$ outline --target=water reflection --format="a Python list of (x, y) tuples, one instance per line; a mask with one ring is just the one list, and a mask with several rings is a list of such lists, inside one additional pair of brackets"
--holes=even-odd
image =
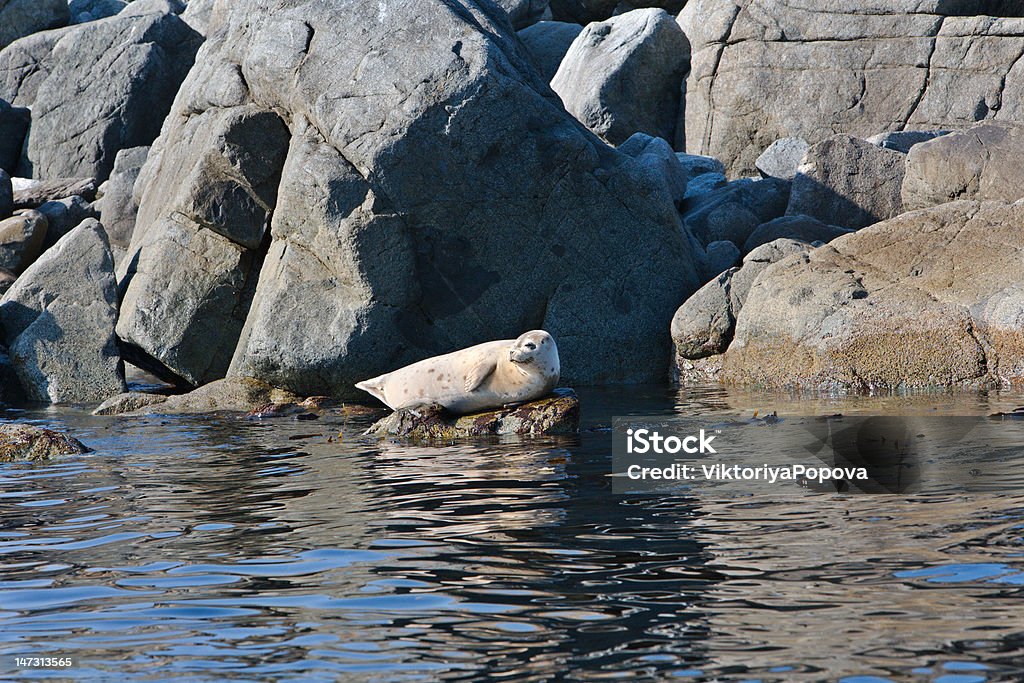
[[(331, 418), (311, 423), (149, 418), (142, 420), (98, 418), (67, 411), (16, 415), (66, 426), (98, 450), (95, 454), (44, 466), (0, 465), (0, 678), (12, 675), (11, 654), (64, 654), (79, 658), (73, 677), (85, 680), (334, 680), (481, 679), (485, 674), (517, 681), (617, 677), (706, 680), (937, 679), (948, 675), (1000, 681), (1020, 675), (1024, 628), (1017, 605), (1024, 580), (1024, 487), (970, 497), (952, 490), (916, 496), (763, 495), (725, 498), (706, 488), (672, 496), (612, 497), (610, 483), (610, 419), (624, 415), (750, 416), (754, 410), (784, 414), (983, 414), (1015, 408), (1021, 397), (993, 394), (886, 397), (797, 396), (705, 388), (674, 394), (658, 387), (582, 392), (586, 425), (580, 437), (425, 447), (359, 438), (364, 421)], [(1021, 459), (1002, 454), (1005, 475), (1019, 477)], [(24, 677), (64, 676), (31, 670)]]

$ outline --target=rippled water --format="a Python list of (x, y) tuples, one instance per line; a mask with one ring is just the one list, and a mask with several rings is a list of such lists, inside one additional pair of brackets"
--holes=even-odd
[[(834, 399), (697, 390), (670, 395), (662, 389), (583, 391), (585, 429), (580, 438), (519, 440), (430, 448), (361, 439), (368, 419), (270, 420), (171, 418), (96, 418), (69, 410), (6, 415), (67, 428), (97, 451), (49, 465), (0, 465), (0, 677), (94, 680), (478, 680), (487, 676), (519, 681), (598, 679), (931, 681), (961, 683), (1024, 679), (1024, 455), (1009, 464), (1006, 491), (982, 495), (950, 490), (909, 496), (847, 496), (804, 491), (794, 495), (716, 498), (715, 491), (696, 489), (678, 496), (614, 497), (610, 486), (610, 419), (616, 415), (704, 414), (744, 416), (777, 408), (780, 414), (889, 413), (985, 414), (1017, 405), (1021, 396), (937, 395), (875, 399)], [(15, 669), (15, 656), (74, 657), (71, 670)]]

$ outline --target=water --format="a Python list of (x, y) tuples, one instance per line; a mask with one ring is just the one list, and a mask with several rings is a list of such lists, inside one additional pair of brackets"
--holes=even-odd
[[(935, 395), (874, 399), (837, 399), (730, 392), (718, 388), (681, 392), (640, 388), (582, 392), (585, 426), (580, 438), (511, 440), (432, 448), (360, 439), (368, 418), (311, 421), (190, 418), (97, 418), (70, 410), (10, 414), (6, 417), (63, 426), (97, 450), (91, 454), (45, 465), (0, 465), (0, 679), (186, 681), (481, 680), (589, 680), (932, 681), (963, 683), (1024, 678), (1024, 452), (1001, 492), (981, 495), (951, 489), (910, 496), (846, 496), (808, 491), (777, 496), (723, 497), (699, 488), (678, 496), (612, 497), (608, 426), (613, 415), (699, 414), (748, 417), (756, 410), (785, 414), (874, 413), (985, 414), (1024, 403), (1018, 395)], [(71, 669), (16, 669), (13, 656), (73, 657)]]

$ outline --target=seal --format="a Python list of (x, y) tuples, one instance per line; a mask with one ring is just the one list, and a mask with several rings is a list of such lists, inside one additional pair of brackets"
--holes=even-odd
[(560, 377), (560, 365), (555, 339), (543, 329), (525, 333), (516, 339), (488, 342), (451, 353), (426, 359), (377, 377), (357, 383), (356, 387), (373, 395), (394, 410), (432, 405), (440, 405), (454, 414), (466, 414), (534, 400), (549, 394), (556, 386)]

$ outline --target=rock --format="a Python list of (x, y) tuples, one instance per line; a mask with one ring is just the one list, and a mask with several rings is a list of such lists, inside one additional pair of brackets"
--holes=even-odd
[(567, 110), (592, 131), (612, 144), (621, 144), (637, 131), (674, 141), (680, 117), (681, 89), (689, 64), (689, 42), (670, 14), (659, 8), (633, 11), (600, 23), (589, 24), (574, 41), (550, 84), (561, 98)]
[(960, 201), (909, 213), (840, 238), (801, 257), (788, 258), (762, 273), (752, 287), (738, 319), (735, 338), (724, 358), (723, 377), (726, 381), (752, 384), (865, 389), (883, 389), (944, 386), (1019, 385), (1024, 374), (1024, 290), (1020, 278), (1021, 249), (1018, 227), (1024, 222), (1024, 205)]
[(686, 171), (669, 143), (663, 139), (652, 137), (644, 133), (636, 133), (619, 147), (619, 151), (634, 158), (646, 169), (650, 172), (655, 180), (663, 185), (664, 189), (677, 205), (681, 203), (685, 197), (688, 177)]
[[(632, 159), (604, 145), (562, 110), (502, 18), (490, 22), (491, 4), (469, 0), (385, 1), (388, 12), (378, 18), (378, 4), (341, 0), (328, 6), (309, 0), (258, 1), (228, 8), (222, 28), (211, 35), (139, 177), (140, 209), (131, 247), (119, 272), (125, 292), (118, 333), (142, 355), (192, 385), (224, 375), (255, 377), (302, 394), (355, 395), (354, 382), (429, 356), (542, 325), (557, 337), (568, 381), (592, 383), (635, 382), (663, 378), (669, 353), (668, 322), (679, 300), (697, 287), (692, 255), (670, 198)], [(417, 24), (417, 53), (393, 49), (396, 36)], [(205, 207), (226, 207), (222, 213), (199, 213)], [(280, 148), (288, 149), (283, 167), (276, 160)], [(249, 211), (261, 201), (273, 212)], [(349, 20), (336, 21), (341, 7)]]
[[(21, 388), (12, 362), (6, 348), (0, 343), (0, 407), (4, 404), (18, 404), (24, 402), (24, 394)], [(7, 287), (0, 285), (0, 290), (6, 291)]]
[(758, 179), (746, 178), (729, 183), (721, 188), (688, 200), (684, 208), (683, 224), (704, 246), (718, 240), (730, 240), (740, 248), (758, 226), (782, 215), (789, 201), (789, 183), (775, 178)]
[(913, 146), (948, 134), (953, 131), (943, 130), (934, 130), (930, 131), (898, 131), (879, 134), (867, 138), (868, 142), (880, 147), (897, 151), (907, 154)]
[(46, 236), (48, 225), (46, 217), (37, 211), (24, 210), (19, 215), (0, 221), (0, 268), (19, 273), (25, 270), (40, 255)]
[(547, 83), (554, 77), (561, 63), (573, 42), (584, 29), (579, 25), (574, 23), (548, 21), (542, 21), (519, 31), (518, 35)]
[(902, 153), (877, 147), (861, 139), (843, 135), (838, 135), (813, 145), (808, 151), (794, 179), (786, 214), (810, 216), (831, 224), (854, 229), (858, 229), (898, 215), (903, 207), (900, 195), (904, 177), (906, 156)]
[(37, 209), (46, 202), (66, 199), (72, 197), (79, 196), (89, 203), (95, 199), (97, 192), (97, 183), (95, 178), (61, 178), (46, 180), (37, 180), (26, 186), (14, 192), (14, 203), (16, 209)]
[(186, 394), (167, 396), (165, 401), (153, 402), (134, 411), (129, 414), (200, 414), (224, 412), (233, 412), (248, 413), (267, 404), (297, 403), (301, 401), (300, 397), (255, 379), (240, 377), (232, 377), (215, 381)]
[(706, 272), (711, 273), (721, 273), (736, 265), (741, 259), (741, 254), (740, 250), (733, 242), (725, 240), (721, 240), (713, 242), (706, 247)]
[(5, 218), (11, 215), (14, 209), (14, 198), (12, 181), (10, 176), (2, 169), (0, 169), (0, 218)]
[[(47, 58), (49, 73), (39, 86), (32, 107), (32, 125), (27, 150), (34, 177), (42, 178), (94, 176), (101, 181), (107, 178), (113, 167), (117, 152), (123, 149), (148, 145), (155, 139), (180, 85), (192, 64), (202, 38), (177, 16), (168, 12), (166, 4), (138, 1), (114, 17), (73, 27), (60, 36)], [(68, 93), (74, 93), (74, 106), (68, 106)]]
[(206, 36), (218, 25), (222, 12), (216, 11), (216, 0), (189, 0), (181, 18), (201, 35)]
[(98, 211), (109, 238), (112, 248), (126, 250), (130, 243), (134, 228), (138, 210), (138, 205), (134, 196), (134, 186), (149, 153), (149, 147), (139, 147), (119, 151), (111, 176), (100, 188), (101, 198), (94, 203), (94, 208)]
[(19, 107), (13, 107), (6, 101), (0, 98), (0, 169), (10, 174), (15, 172), (21, 156), (24, 141), (28, 131), (31, 117), (29, 109)]
[(912, 0), (877, 2), (762, 0), (690, 0), (678, 18), (693, 46), (692, 69), (686, 88), (687, 150), (718, 156), (733, 176), (751, 173), (758, 154), (778, 137), (799, 136), (812, 145), (838, 132), (865, 138), (882, 130), (930, 130), (962, 127), (985, 118), (1021, 120), (1024, 107), (1024, 65), (1018, 63), (1024, 31), (1018, 3), (992, 1)]
[[(16, 274), (4, 268), (0, 268), (0, 298), (13, 285), (17, 278)], [(0, 400), (4, 400), (1, 394), (0, 396)], [(6, 356), (5, 351), (4, 354)]]
[(585, 24), (595, 21), (605, 20), (614, 15), (623, 13), (642, 8), (661, 8), (674, 15), (678, 13), (685, 4), (686, 0), (634, 0), (630, 2), (622, 2), (618, 0), (551, 0), (552, 15), (558, 20)]
[(810, 146), (803, 138), (788, 137), (777, 140), (767, 147), (755, 161), (755, 167), (765, 177), (774, 177), (789, 180), (794, 178)]
[(1020, 161), (1024, 148), (1024, 127), (996, 122), (986, 122), (970, 128), (914, 146), (907, 158), (907, 169), (902, 188), (902, 200), (907, 210), (925, 208), (960, 199), (994, 199), (1014, 201), (1024, 196), (1024, 169)]
[(821, 242), (827, 243), (840, 236), (851, 232), (853, 230), (823, 223), (812, 217), (801, 215), (780, 217), (761, 225), (752, 233), (743, 246), (743, 253), (748, 253), (760, 246), (782, 238), (790, 239), (808, 243)]
[(693, 206), (695, 202), (690, 201), (719, 189), (726, 187), (729, 184), (727, 179), (722, 173), (704, 173), (693, 178), (688, 181), (686, 195), (685, 193), (686, 206)]
[(135, 412), (154, 405), (166, 402), (168, 397), (163, 395), (132, 391), (117, 394), (103, 401), (91, 414), (100, 416), (119, 415)]
[(86, 220), (95, 219), (97, 215), (92, 205), (80, 196), (73, 196), (64, 199), (46, 202), (38, 207), (38, 212), (46, 218), (48, 227), (43, 245), (43, 251), (50, 249), (61, 238)]
[(720, 161), (712, 157), (701, 155), (689, 154), (677, 152), (676, 157), (681, 165), (687, 178), (690, 179), (707, 174), (720, 174), (724, 177), (724, 167)]
[(91, 452), (84, 444), (70, 436), (53, 430), (32, 425), (8, 423), (0, 425), (0, 462), (31, 461), (45, 461), (57, 456), (83, 454)]
[(109, 246), (101, 225), (91, 219), (70, 232), (26, 270), (0, 300), (0, 322), (15, 370), (29, 400), (59, 403), (98, 401), (125, 389), (123, 368), (114, 331), (117, 314), (117, 295)]
[(0, 0), (0, 50), (20, 38), (45, 30), (65, 25), (70, 17), (66, 0)]
[(748, 254), (740, 268), (729, 268), (699, 290), (678, 309), (671, 324), (671, 332), (677, 355), (677, 363), (681, 371), (684, 360), (697, 360), (725, 352), (733, 338), (737, 318), (757, 277), (769, 266), (793, 254), (806, 252), (811, 247), (793, 240), (781, 239), (757, 249)]
[(124, 0), (73, 0), (69, 1), (70, 19), (70, 24), (81, 24), (116, 15), (127, 7), (129, 3)]
[(462, 416), (449, 415), (443, 408), (437, 407), (413, 411), (406, 409), (395, 412), (372, 425), (365, 435), (378, 436), (390, 436), (426, 440), (445, 440), (497, 435), (570, 435), (579, 433), (580, 405), (575, 392), (570, 389), (558, 389), (549, 397), (515, 407)]
[(15, 106), (30, 107), (34, 101), (40, 86), (49, 74), (53, 64), (51, 57), (52, 51), (59, 39), (76, 28), (62, 28), (54, 30), (36, 33), (16, 41), (0, 51), (0, 97)]
[(517, 31), (539, 22), (548, 8), (548, 0), (495, 0), (499, 7), (505, 10), (513, 26)]

